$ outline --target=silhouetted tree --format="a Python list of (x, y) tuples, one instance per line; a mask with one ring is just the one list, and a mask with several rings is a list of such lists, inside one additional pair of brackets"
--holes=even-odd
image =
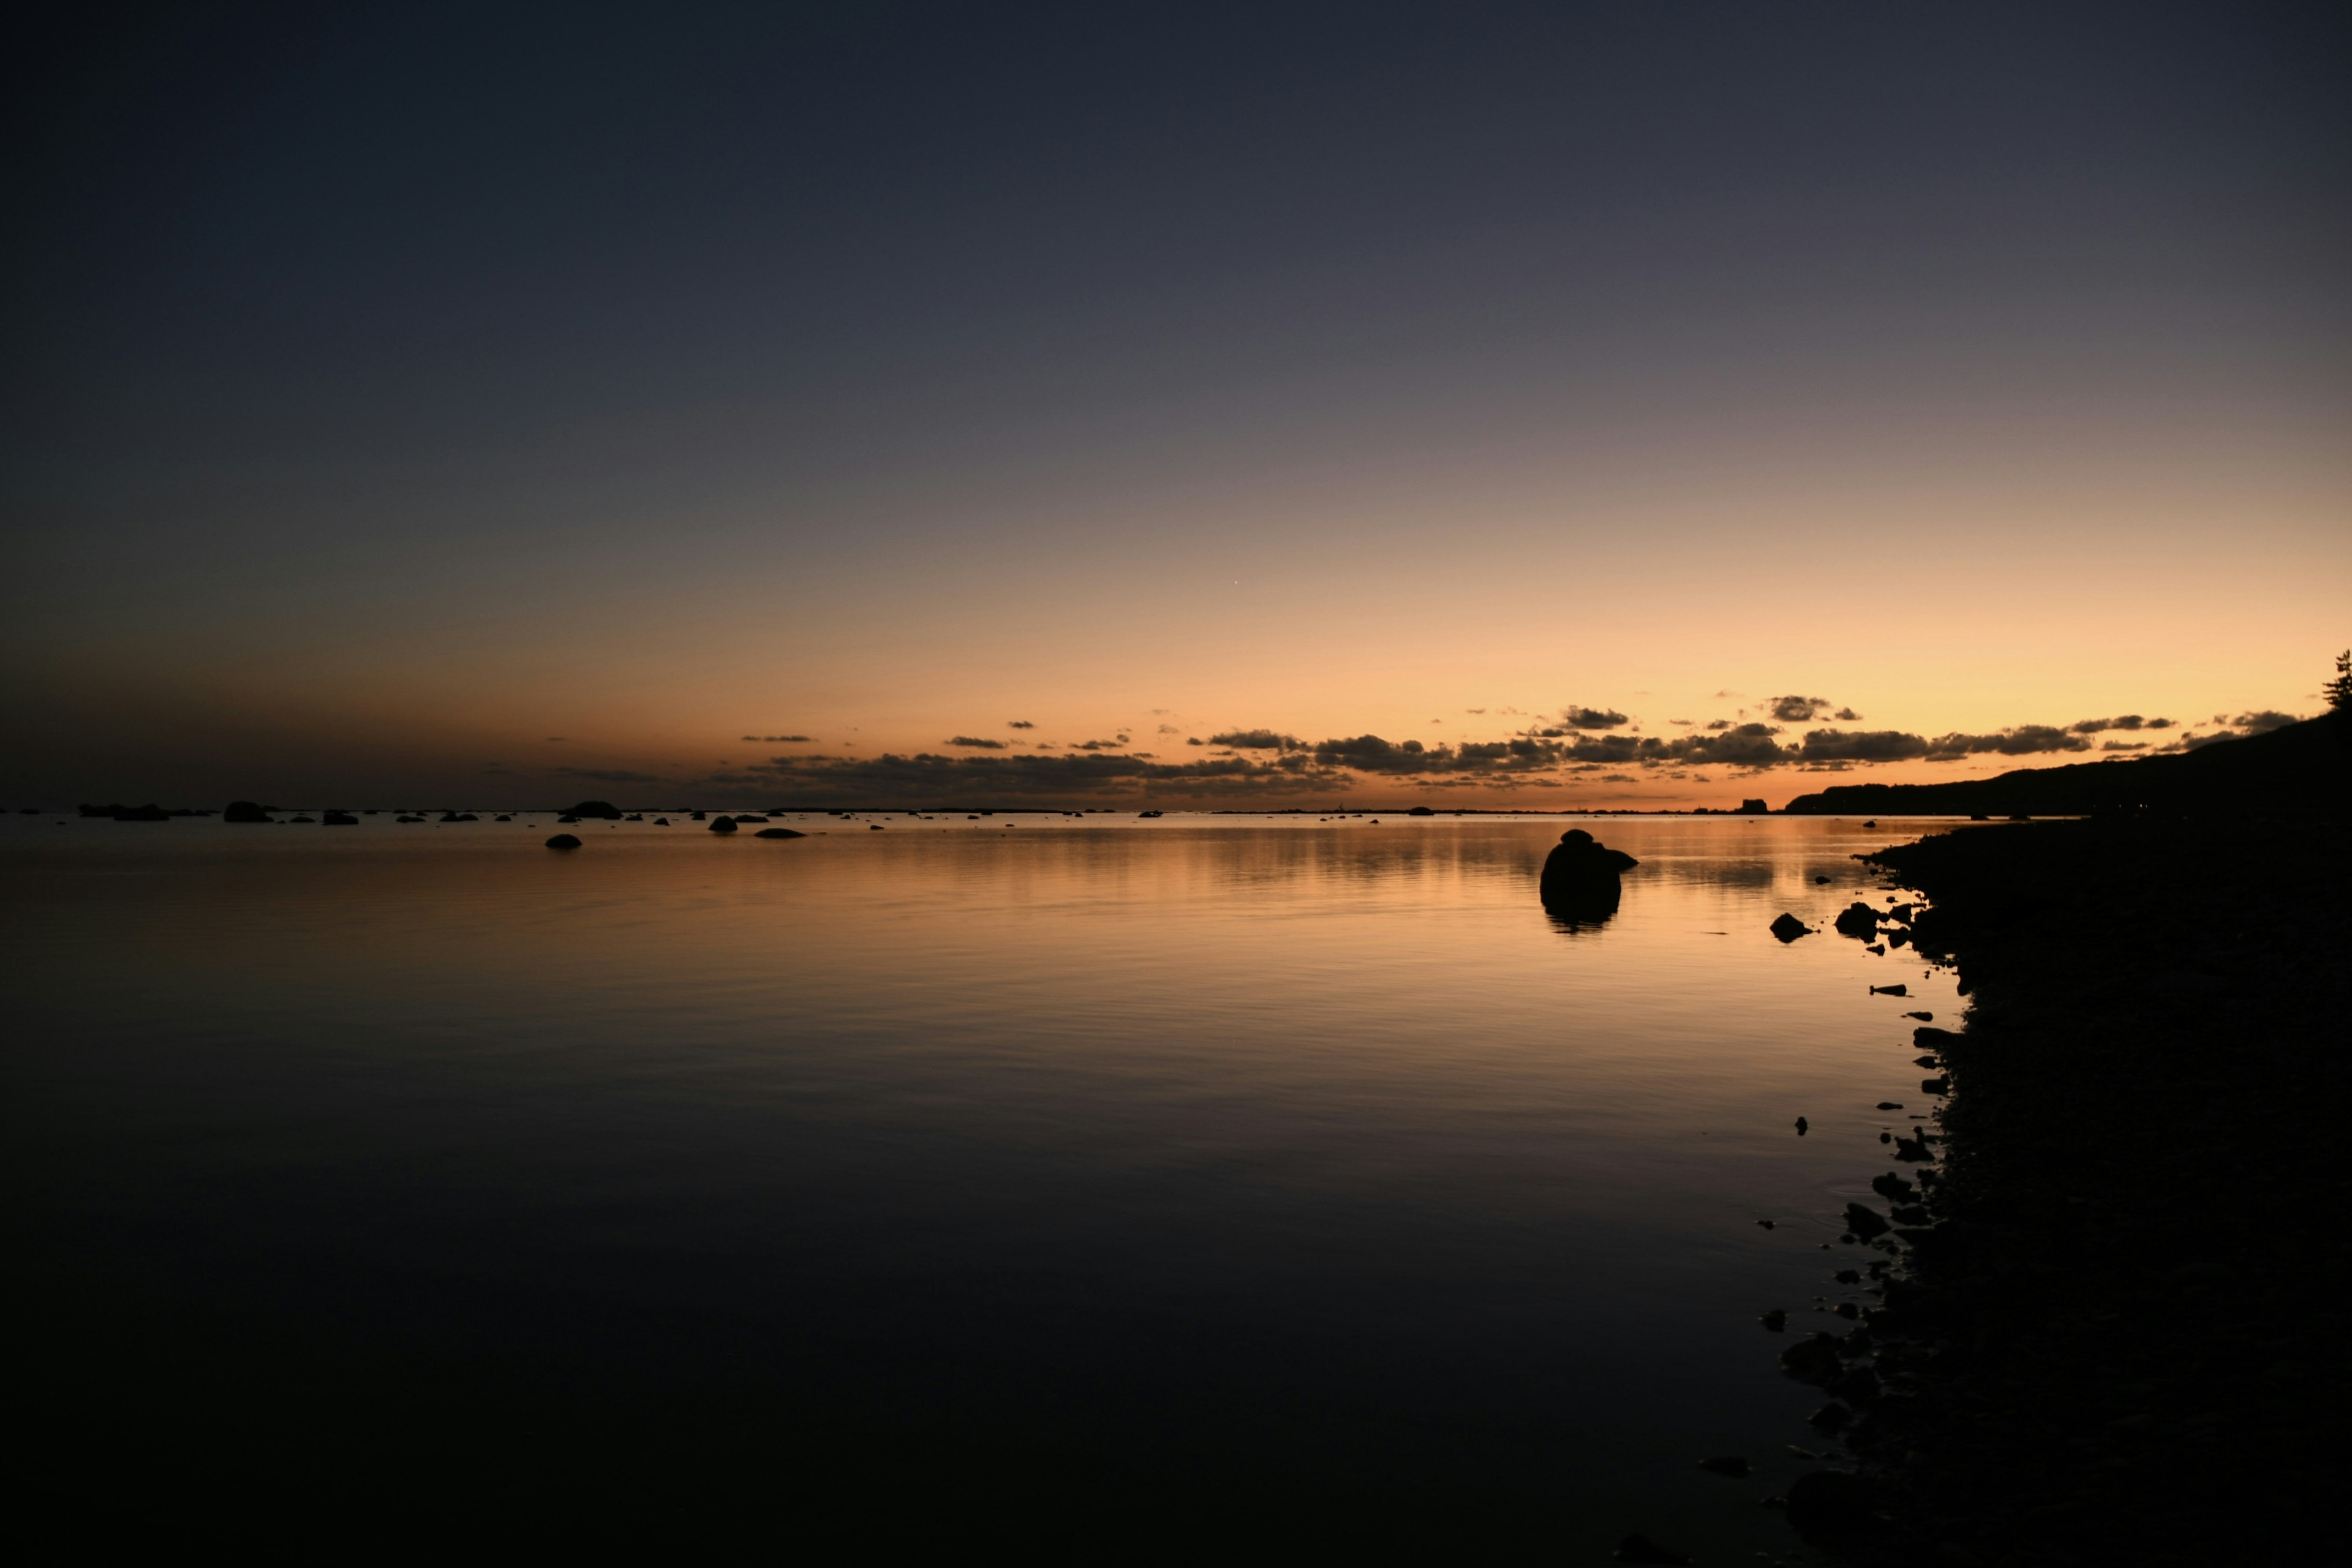
[(2341, 710), (2352, 708), (2352, 649), (2347, 649), (2336, 658), (2336, 676), (2324, 686), (2324, 691), (2332, 709)]

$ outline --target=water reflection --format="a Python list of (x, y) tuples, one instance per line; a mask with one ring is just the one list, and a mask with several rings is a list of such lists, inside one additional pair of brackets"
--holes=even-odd
[[(0, 914), (18, 1263), (42, 1280), (40, 1341), (90, 1379), (50, 1415), (173, 1434), (207, 1451), (206, 1410), (233, 1410), (256, 1459), (290, 1459), (276, 1430), (364, 1455), (395, 1441), (511, 1464), (737, 1468), (848, 1485), (895, 1464), (1044, 1510), (1077, 1496), (1127, 1499), (1139, 1519), (1186, 1519), (1252, 1492), (1330, 1503), (1321, 1517), (1507, 1536), (1599, 1561), (1623, 1531), (1670, 1517), (1693, 1546), (1729, 1558), (1769, 1543), (1751, 1500), (1689, 1469), (1695, 1454), (1778, 1454), (1809, 1404), (1774, 1372), (1753, 1314), (1817, 1294), (1824, 1229), (1871, 1172), (1882, 1099), (1916, 1098), (1905, 1011), (1930, 993), (1917, 968), (1844, 943), (1777, 944), (1763, 929), (1784, 907), (1816, 925), (1871, 889), (1851, 854), (1902, 836), (1829, 821), (1595, 823), (1640, 865), (1616, 900), (1534, 912), (1560, 818), (1325, 824), (1231, 818), (865, 826), (793, 817), (805, 840), (583, 823), (581, 851), (549, 854), (547, 820), (241, 831), (215, 822), (0, 829), (0, 865), (18, 895)], [(393, 1404), (435, 1412), (433, 1430), (364, 1425)], [(192, 1394), (184, 1431), (151, 1392), (164, 1384)], [(1870, 997), (1863, 982), (1901, 979), (1913, 1000)]]

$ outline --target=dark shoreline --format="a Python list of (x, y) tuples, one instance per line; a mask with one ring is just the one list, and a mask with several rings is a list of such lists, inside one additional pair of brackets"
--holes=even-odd
[[(1957, 964), (1971, 1005), (1964, 1032), (1918, 1031), (1950, 1082), (1925, 1226), (1905, 1226), (1905, 1263), (1840, 1352), (1876, 1379), (1839, 1379), (1856, 1413), (1845, 1438), (1856, 1473), (1816, 1477), (1791, 1496), (1793, 1522), (1840, 1562), (2037, 1564), (2242, 1562), (2314, 1535), (2348, 1330), (2342, 1240), (2331, 1223), (2352, 1191), (2334, 1128), (2352, 1071), (2341, 1000), (2352, 972), (2352, 833), (2340, 819), (2261, 816), (2250, 808), (2232, 816), (2134, 816), (1967, 830), (1885, 850), (1865, 858), (1934, 901), (1915, 932), (1923, 956)], [(1923, 1168), (1888, 1161), (1902, 1179)]]

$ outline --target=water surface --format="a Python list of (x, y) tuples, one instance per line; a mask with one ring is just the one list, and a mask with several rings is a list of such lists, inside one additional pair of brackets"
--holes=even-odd
[[(1434, 1541), (1458, 1554), (1597, 1561), (1630, 1529), (1724, 1561), (1789, 1544), (1759, 1496), (1786, 1487), (1816, 1394), (1779, 1378), (1758, 1312), (1785, 1306), (1801, 1331), (1841, 1262), (1833, 1215), (1885, 1164), (1876, 1133), (1926, 1110), (1903, 1012), (1953, 1007), (1948, 980), (1827, 933), (1782, 946), (1764, 928), (1785, 909), (1816, 922), (1876, 889), (1850, 856), (1916, 832), (1821, 819), (1607, 819), (1585, 824), (1642, 860), (1612, 920), (1570, 931), (1537, 903), (1537, 870), (1565, 819), (1202, 817), (779, 818), (813, 835), (786, 844), (641, 824), (582, 826), (583, 850), (547, 852), (545, 814), (515, 822), (322, 828), (10, 819), (4, 829), (11, 1248), (36, 1296), (52, 1420), (79, 1426), (91, 1463), (167, 1467), (233, 1507), (399, 1480), (416, 1506), (564, 1490), (855, 1512), (874, 1531), (1070, 1531), (1115, 1548), (1234, 1528), (1315, 1542)], [(1694, 1468), (1720, 1452), (1758, 1461), (1748, 1482)]]

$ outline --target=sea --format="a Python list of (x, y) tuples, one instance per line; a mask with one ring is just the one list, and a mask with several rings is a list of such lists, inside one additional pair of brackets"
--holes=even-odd
[[(1933, 1123), (1909, 1015), (1957, 1022), (1952, 976), (1829, 929), (1849, 903), (1913, 901), (1854, 857), (1950, 824), (1771, 817), (786, 812), (724, 836), (698, 822), (362, 818), (358, 826), (0, 818), (9, 1257), (18, 1296), (19, 1426), (39, 1437), (43, 1496), (104, 1496), (89, 1531), (268, 1530), (299, 1518), (392, 1528), (733, 1529), (765, 1517), (799, 1541), (848, 1528), (877, 1555), (947, 1542), (1101, 1559), (1260, 1557), (1603, 1563), (1629, 1531), (1708, 1563), (1803, 1558), (1771, 1500), (1837, 1448), (1806, 1424), (1823, 1396), (1780, 1373), (1778, 1352), (1866, 1297), (1832, 1277), (1879, 1256), (1841, 1240), (1843, 1207), (1891, 1163), (1881, 1134)], [(1638, 858), (1613, 914), (1557, 918), (1537, 896), (1546, 852), (1571, 826)], [(1785, 943), (1767, 929), (1788, 911), (1818, 931)]]

